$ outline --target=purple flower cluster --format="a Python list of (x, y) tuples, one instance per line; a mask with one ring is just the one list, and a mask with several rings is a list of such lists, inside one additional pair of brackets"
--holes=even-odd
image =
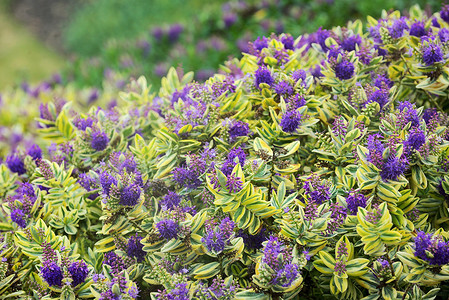
[(131, 184), (123, 188), (121, 192), (119, 204), (126, 206), (134, 206), (138, 204), (139, 202), (140, 197), (141, 193), (141, 187), (135, 183), (131, 183)]
[(384, 181), (389, 180), (397, 180), (408, 168), (409, 163), (407, 159), (404, 155), (399, 158), (393, 155), (391, 155), (385, 159), (383, 157), (383, 153), (385, 148), (381, 141), (382, 136), (378, 134), (370, 134), (367, 139), (367, 147), (370, 153), (367, 155), (368, 161), (375, 165), (377, 168), (381, 169), (380, 176)]
[(353, 77), (355, 68), (353, 63), (346, 60), (343, 60), (335, 65), (334, 69), (336, 77), (341, 80), (347, 80), (352, 78)]
[(443, 51), (441, 50), (440, 46), (434, 43), (429, 43), (428, 45), (423, 48), (422, 59), (425, 65), (429, 66), (442, 61), (444, 57)]
[(220, 278), (214, 278), (211, 285), (208, 288), (207, 284), (200, 283), (200, 284), (196, 291), (195, 295), (200, 299), (234, 299), (235, 295), (238, 285), (231, 284), (230, 287), (226, 285), (225, 281)]
[(232, 142), (236, 141), (238, 137), (243, 136), (248, 136), (250, 132), (248, 123), (241, 121), (236, 121), (230, 126), (229, 131), (230, 141)]
[(26, 173), (26, 170), (24, 162), (22, 158), (17, 154), (14, 153), (7, 156), (5, 163), (6, 161), (6, 164), (11, 171), (18, 174), (18, 175), (22, 175)]
[(74, 124), (79, 130), (84, 131), (87, 129), (85, 128), (91, 128), (93, 125), (93, 119), (90, 117), (84, 118), (78, 117), (73, 121), (74, 123)]
[(167, 240), (170, 240), (177, 237), (180, 230), (179, 224), (175, 221), (167, 219), (160, 221), (156, 224), (156, 227), (161, 237)]
[[(99, 186), (96, 179), (94, 179), (92, 175), (89, 175), (89, 173), (81, 173), (79, 176), (78, 181), (81, 186), (88, 192), (90, 192), (99, 188)], [(94, 200), (99, 196), (99, 192), (91, 193), (88, 197), (89, 199)]]
[(27, 155), (31, 156), (33, 159), (35, 161), (42, 158), (42, 151), (40, 147), (36, 144), (32, 144), (28, 149), (27, 151)]
[(444, 241), (441, 236), (433, 236), (431, 233), (427, 234), (423, 231), (419, 231), (414, 241), (415, 245), (415, 256), (421, 259), (427, 261), (431, 265), (439, 265), (437, 266), (445, 265), (449, 263), (449, 243)]
[(301, 120), (302, 116), (298, 111), (294, 110), (287, 110), (282, 117), (280, 124), (280, 127), (281, 125), (283, 131), (290, 133), (295, 132), (299, 127), (301, 123)]
[(84, 261), (75, 261), (77, 262), (72, 262), (72, 264), (68, 267), (68, 271), (73, 281), (72, 282), (72, 286), (76, 286), (84, 282), (88, 275), (89, 271), (87, 265)]
[(229, 193), (238, 193), (242, 188), (242, 182), (240, 179), (240, 177), (237, 177), (232, 173), (227, 176), (226, 187), (228, 189)]
[(33, 187), (30, 183), (21, 183), (15, 194), (9, 199), (11, 211), (10, 214), (11, 220), (24, 229), (27, 225), (27, 220), (30, 216), (32, 208), (37, 198), (35, 191)]
[(48, 284), (50, 286), (54, 286), (58, 287), (62, 286), (62, 281), (64, 278), (64, 274), (62, 265), (66, 264), (68, 274), (72, 280), (71, 285), (74, 287), (84, 282), (88, 275), (89, 271), (87, 265), (84, 261), (79, 261), (71, 262), (67, 260), (63, 260), (63, 264), (59, 266), (55, 250), (51, 248), (50, 244), (47, 243), (43, 245), (42, 266), (40, 269), (40, 272), (43, 278)]
[(228, 218), (230, 217), (227, 217), (222, 220), (218, 226), (214, 226), (212, 222), (206, 225), (206, 231), (205, 236), (201, 240), (205, 245), (208, 250), (212, 252), (219, 253), (223, 252), (225, 247), (233, 235), (233, 231), (235, 223)]
[(41, 267), (40, 271), (42, 276), (49, 286), (56, 286), (60, 287), (62, 285), (62, 281), (64, 277), (63, 274), (62, 269), (54, 262), (49, 262)]
[(109, 141), (109, 138), (105, 132), (99, 131), (94, 131), (93, 133), (92, 131), (91, 142), (90, 144), (92, 148), (93, 149), (97, 151), (102, 151), (106, 149), (108, 145)]
[(330, 189), (328, 185), (323, 182), (325, 181), (320, 181), (318, 175), (314, 174), (312, 174), (305, 183), (304, 182), (303, 189), (305, 190), (304, 194), (308, 197), (309, 201), (318, 204), (318, 205), (329, 200), (330, 198)]
[(179, 206), (179, 205), (181, 201), (181, 197), (177, 194), (171, 191), (168, 191), (168, 192), (160, 202), (162, 209), (167, 210), (173, 209), (175, 207)]
[(261, 261), (261, 268), (267, 270), (270, 275), (270, 285), (280, 285), (284, 287), (289, 287), (296, 278), (298, 278), (299, 272), (299, 267), (297, 264), (289, 263), (292, 261), (292, 257), (291, 250), (287, 247), (275, 236), (271, 236), (268, 241), (267, 241), (263, 250), (263, 255)]
[(130, 257), (134, 258), (138, 261), (136, 262), (141, 262), (145, 260), (146, 253), (143, 249), (143, 244), (139, 243), (142, 239), (142, 237), (141, 237), (136, 234), (136, 235), (131, 236), (128, 241), (127, 248), (127, 255)]
[(243, 167), (245, 163), (246, 157), (244, 150), (240, 147), (237, 148), (233, 148), (228, 154), (227, 157), (222, 166), (221, 170), (227, 177), (231, 174), (233, 169), (238, 162)]
[(259, 89), (260, 84), (263, 83), (267, 84), (271, 86), (273, 84), (274, 80), (271, 74), (271, 71), (265, 67), (260, 67), (256, 70), (255, 75), (255, 87)]
[(358, 211), (358, 207), (366, 208), (366, 197), (362, 194), (358, 192), (354, 191), (351, 191), (346, 198), (348, 214), (349, 213), (352, 215), (356, 215)]
[(158, 295), (158, 299), (163, 300), (187, 300), (191, 299), (189, 295), (189, 290), (187, 287), (187, 283), (177, 283), (174, 288), (170, 290), (169, 291), (165, 290)]
[(111, 252), (106, 252), (104, 255), (103, 263), (110, 266), (113, 273), (116, 274), (120, 273), (122, 270), (126, 269), (126, 265), (123, 259), (114, 252), (110, 251)]

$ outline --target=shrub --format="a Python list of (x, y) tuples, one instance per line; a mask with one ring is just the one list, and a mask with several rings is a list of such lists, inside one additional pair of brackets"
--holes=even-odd
[[(125, 299), (254, 299), (330, 298), (351, 299), (433, 299), (437, 296), (446, 297), (449, 270), (448, 213), (448, 116), (445, 112), (447, 83), (446, 58), (448, 51), (445, 39), (447, 7), (429, 18), (414, 6), (408, 18), (402, 18), (398, 12), (384, 13), (381, 20), (369, 19), (368, 31), (364, 33), (361, 21), (299, 38), (292, 43), (289, 35), (272, 36), (240, 58), (229, 61), (222, 68), (227, 74), (217, 74), (202, 83), (192, 81), (193, 74), (170, 69), (158, 93), (152, 93), (144, 77), (131, 82), (120, 96), (119, 105), (108, 109), (92, 107), (87, 113), (77, 113), (67, 105), (55, 109), (55, 105), (39, 118), (39, 136), (59, 144), (47, 149), (41, 159), (35, 146), (29, 151), (15, 150), (0, 168), (0, 184), (3, 197), (1, 282), (3, 294), (70, 298)], [(430, 65), (426, 55), (436, 58)]]

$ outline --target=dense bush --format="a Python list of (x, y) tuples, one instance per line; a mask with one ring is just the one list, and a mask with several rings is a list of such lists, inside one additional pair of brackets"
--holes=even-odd
[[(190, 17), (186, 19), (179, 16), (178, 1), (149, 2), (140, 0), (132, 0), (132, 6), (118, 1), (96, 1), (78, 13), (66, 35), (69, 40), (69, 49), (81, 55), (69, 72), (77, 83), (84, 85), (100, 85), (105, 70), (110, 69), (123, 74), (125, 80), (130, 76), (138, 77), (143, 74), (157, 87), (161, 77), (166, 74), (170, 66), (181, 65), (184, 69), (196, 72), (196, 79), (202, 81), (215, 73), (219, 65), (231, 55), (235, 57), (243, 51), (248, 52), (248, 42), (254, 40), (259, 36), (268, 36), (273, 32), (277, 33), (288, 32), (295, 36), (308, 32), (316, 31), (320, 26), (324, 28), (345, 24), (349, 19), (364, 18), (368, 15), (379, 17), (379, 8), (402, 10), (410, 5), (407, 1), (364, 1), (342, 0), (337, 1), (279, 0), (257, 1), (230, 1), (220, 6), (220, 2), (215, 1), (202, 7), (194, 0), (184, 5), (183, 13)], [(438, 10), (441, 1), (420, 1), (415, 2)], [(129, 24), (128, 19), (131, 14), (133, 22)], [(86, 59), (87, 53), (92, 59)]]
[(0, 294), (25, 299), (70, 299), (81, 298), (116, 299), (293, 299), (339, 298), (344, 299), (431, 299), (448, 297), (449, 266), (448, 199), (449, 195), (447, 110), (449, 18), (448, 6), (429, 18), (414, 6), (408, 19), (397, 12), (383, 13), (380, 20), (370, 18), (365, 32), (361, 21), (350, 22), (346, 28), (337, 27), (294, 39), (288, 34), (259, 38), (250, 45), (250, 52), (228, 62), (221, 69), (227, 74), (216, 74), (204, 83), (192, 82), (193, 74), (171, 68), (157, 93), (152, 92), (144, 78), (131, 82), (120, 95), (117, 106), (106, 109), (91, 107), (87, 113), (50, 102), (42, 107), (39, 121), (39, 138), (56, 143), (43, 150), (37, 145), (11, 152), (0, 167), (0, 189), (3, 200), (0, 276)]

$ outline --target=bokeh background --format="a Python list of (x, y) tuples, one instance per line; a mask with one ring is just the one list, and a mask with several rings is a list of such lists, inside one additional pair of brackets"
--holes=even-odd
[(398, 9), (403, 11), (415, 3), (430, 11), (439, 9), (443, 1), (431, 0), (410, 1), (406, 0), (267, 0), (261, 1), (187, 0), (0, 0), (0, 89), (11, 86), (18, 86), (26, 82), (34, 84), (47, 80), (55, 74), (62, 83), (70, 83), (80, 87), (95, 87), (102, 88), (105, 77), (113, 77), (119, 88), (131, 77), (144, 75), (157, 87), (161, 78), (172, 65), (195, 71), (197, 80), (202, 80), (215, 72), (221, 63), (231, 56), (236, 56), (247, 49), (248, 42), (262, 35), (268, 35), (272, 33), (289, 32), (295, 37), (301, 34), (314, 31), (320, 27), (327, 28), (344, 24), (349, 20), (369, 15), (379, 19), (382, 10)]

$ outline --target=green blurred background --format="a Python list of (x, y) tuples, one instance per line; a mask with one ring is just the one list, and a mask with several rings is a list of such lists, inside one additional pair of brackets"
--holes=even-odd
[[(260, 35), (278, 31), (289, 32), (295, 37), (303, 33), (345, 24), (348, 20), (372, 16), (378, 19), (382, 9), (398, 9), (402, 11), (414, 4), (418, 4), (429, 11), (438, 11), (443, 1), (371, 0), (367, 1), (353, 0), (286, 0), (240, 1), (165, 0), (0, 0), (0, 89), (26, 81), (34, 83), (47, 79), (54, 73), (61, 73), (67, 82), (73, 82), (79, 86), (100, 86), (106, 71), (114, 70), (122, 80), (142, 74), (155, 81), (172, 65), (180, 65), (189, 70), (194, 70), (205, 76), (217, 68), (221, 62), (230, 55), (238, 55), (246, 43)], [(169, 35), (159, 41), (153, 32), (158, 28), (166, 33), (175, 28), (173, 24), (179, 24), (182, 33), (173, 41)]]

